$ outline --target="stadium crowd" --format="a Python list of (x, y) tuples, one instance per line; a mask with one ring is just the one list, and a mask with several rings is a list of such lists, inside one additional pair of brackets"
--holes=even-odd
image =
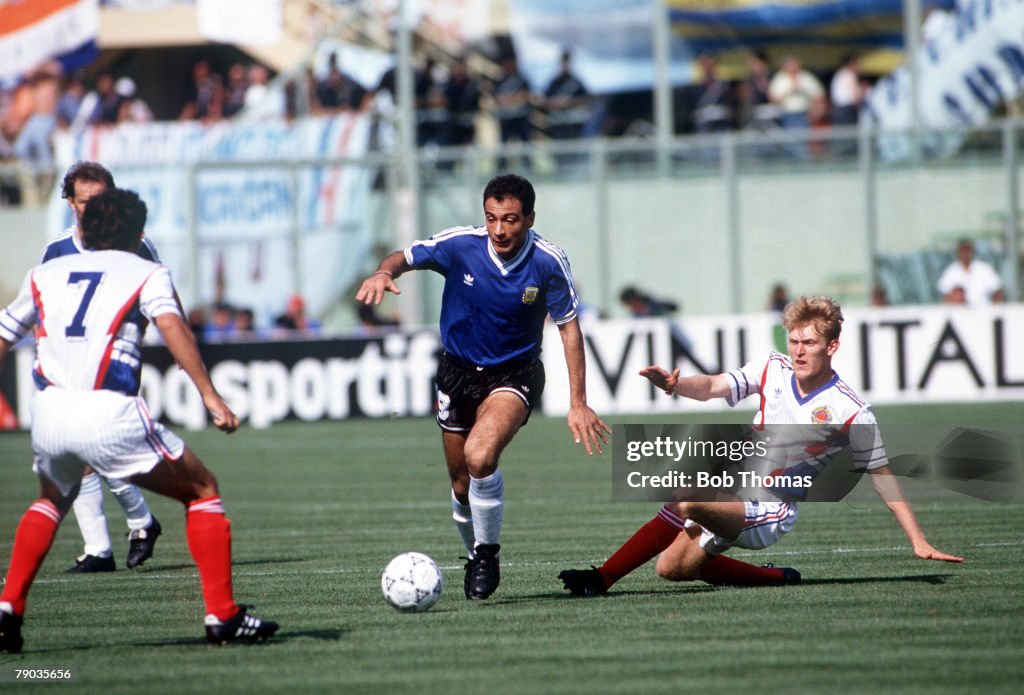
[[(209, 124), (244, 114), (269, 118), (365, 111), (387, 120), (395, 113), (395, 68), (386, 71), (377, 84), (362, 84), (344, 69), (335, 53), (319, 76), (308, 68), (301, 85), (291, 79), (278, 88), (267, 65), (235, 61), (219, 72), (207, 59), (194, 62), (179, 107), (153, 109), (139, 94), (146, 77), (128, 72), (62, 72), (59, 62), (49, 61), (24, 75), (17, 83), (0, 88), (0, 159), (17, 162), (44, 184), (51, 184), (54, 173), (52, 138), (57, 129), (74, 130), (156, 120), (194, 120)], [(443, 63), (425, 56), (414, 71), (418, 146), (431, 147), (468, 145), (480, 140), (479, 122), (482, 115), (494, 119), (502, 143), (573, 139), (602, 135), (613, 137), (640, 131), (650, 120), (650, 93), (595, 97), (573, 69), (571, 52), (565, 51), (548, 85), (531, 85), (510, 53), (503, 58), (495, 78), (473, 72), (465, 55)], [(696, 82), (676, 89), (676, 132), (712, 133), (738, 129), (811, 128), (856, 123), (858, 110), (869, 88), (853, 55), (827, 81), (803, 68), (798, 59), (789, 55), (773, 72), (764, 54), (751, 53), (743, 80), (722, 79), (715, 55), (699, 56)], [(793, 151), (794, 156), (807, 156), (805, 151)]]

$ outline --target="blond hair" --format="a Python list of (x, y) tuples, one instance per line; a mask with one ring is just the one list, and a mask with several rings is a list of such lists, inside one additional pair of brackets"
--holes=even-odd
[(809, 324), (813, 325), (816, 331), (829, 342), (838, 339), (842, 328), (843, 317), (840, 305), (831, 298), (824, 296), (801, 296), (789, 303), (785, 308), (782, 315), (782, 322), (787, 331)]

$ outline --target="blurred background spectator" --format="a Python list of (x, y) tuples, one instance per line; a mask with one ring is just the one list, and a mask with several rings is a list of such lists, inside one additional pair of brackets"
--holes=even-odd
[(460, 146), (473, 144), (476, 137), (476, 118), (480, 107), (481, 93), (479, 81), (471, 76), (465, 55), (460, 56), (454, 64), (444, 88), (444, 94), (448, 115), (449, 144)]
[[(499, 124), (501, 141), (504, 146), (514, 142), (527, 143), (531, 140), (532, 127), (529, 119), (532, 111), (532, 97), (529, 84), (524, 76), (519, 72), (517, 60), (514, 56), (506, 56), (502, 61), (502, 70), (501, 75), (494, 87), (495, 115)], [(504, 155), (499, 160), (498, 168), (505, 171), (510, 165), (508, 160)], [(529, 157), (524, 157), (517, 163), (522, 169), (530, 169)]]
[(971, 239), (960, 239), (957, 248), (957, 258), (944, 271), (937, 282), (937, 288), (946, 303), (965, 304), (977, 307), (1003, 301), (1004, 295), (1001, 279), (993, 267), (984, 261), (974, 258), (974, 245)]
[(720, 132), (733, 129), (735, 125), (735, 110), (736, 102), (735, 91), (730, 83), (720, 78), (716, 61), (713, 55), (703, 53), (697, 58), (701, 79), (693, 112), (693, 118), (696, 131), (702, 133)]
[(790, 301), (789, 293), (785, 284), (781, 283), (777, 283), (772, 288), (769, 298), (767, 309), (770, 311), (779, 313), (783, 312), (786, 306)]
[(329, 113), (361, 109), (367, 96), (366, 89), (350, 75), (341, 69), (337, 52), (330, 54), (328, 61), (328, 68), (326, 76), (315, 84), (315, 94), (319, 108), (323, 111)]
[(284, 312), (276, 317), (274, 324), (276, 331), (294, 331), (312, 335), (319, 334), (321, 327), (319, 323), (307, 315), (304, 298), (296, 293), (288, 299)]
[[(790, 55), (783, 60), (782, 68), (773, 76), (769, 86), (769, 96), (772, 102), (778, 106), (780, 113), (779, 120), (783, 129), (807, 129), (811, 126), (812, 110), (822, 110), (825, 93), (819, 80), (811, 73), (803, 68), (801, 61), (796, 56)], [(809, 151), (806, 142), (789, 142), (784, 149), (797, 159), (808, 159)]]

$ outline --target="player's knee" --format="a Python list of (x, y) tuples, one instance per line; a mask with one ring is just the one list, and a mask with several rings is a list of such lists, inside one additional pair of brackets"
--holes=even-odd
[(671, 502), (664, 505), (671, 512), (681, 519), (689, 519), (693, 511), (693, 503), (684, 501), (679, 502)]
[(693, 581), (696, 577), (696, 573), (684, 563), (674, 558), (668, 558), (663, 555), (660, 556), (656, 565), (656, 571), (659, 577), (674, 582)]
[(486, 446), (471, 446), (467, 445), (465, 452), (466, 466), (471, 477), (480, 478), (493, 474), (497, 468), (497, 457), (491, 448)]

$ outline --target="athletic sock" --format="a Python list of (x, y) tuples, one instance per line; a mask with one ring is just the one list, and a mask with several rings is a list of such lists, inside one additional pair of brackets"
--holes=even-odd
[(226, 517), (220, 496), (214, 496), (195, 501), (188, 505), (186, 515), (186, 533), (189, 550), (199, 570), (206, 613), (215, 615), (219, 620), (227, 620), (239, 610), (233, 599), (230, 522)]
[(604, 581), (606, 588), (610, 588), (615, 582), (650, 560), (666, 549), (683, 529), (685, 520), (664, 506), (656, 516), (642, 527), (613, 554), (598, 570)]
[(500, 470), (496, 470), (492, 475), (482, 478), (476, 478), (470, 477), (469, 490), (469, 501), (475, 544), (497, 544), (499, 540), (503, 515), (504, 497), (503, 479)]
[(784, 581), (785, 575), (781, 569), (770, 567), (762, 567), (741, 561), (722, 555), (712, 557), (702, 566), (698, 578), (708, 583), (747, 586), (778, 584)]
[(88, 473), (82, 480), (79, 493), (73, 504), (74, 513), (85, 545), (84, 554), (100, 557), (108, 557), (112, 555), (111, 541), (104, 512), (104, 500), (100, 476), (95, 473)]
[(0, 601), (10, 603), (15, 614), (24, 615), (27, 596), (36, 575), (51, 546), (62, 517), (53, 503), (45, 499), (39, 499), (31, 505), (22, 517), (17, 528), (9, 566)]
[(113, 478), (106, 478), (105, 482), (126, 515), (127, 523), (130, 530), (140, 530), (150, 526), (153, 519), (147, 504), (139, 488), (124, 480)]
[(467, 550), (468, 554), (472, 557), (475, 544), (475, 538), (473, 524), (473, 518), (470, 505), (459, 502), (453, 490), (451, 494), (452, 515), (458, 531)]

